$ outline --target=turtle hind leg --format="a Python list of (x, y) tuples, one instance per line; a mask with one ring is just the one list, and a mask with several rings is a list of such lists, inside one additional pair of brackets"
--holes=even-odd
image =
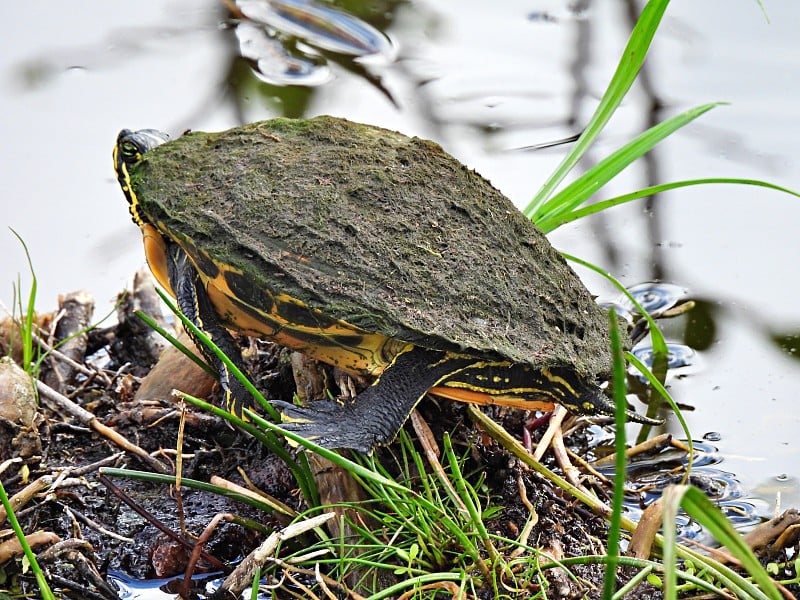
[(307, 407), (299, 407), (286, 402), (276, 401), (271, 402), (282, 414), (283, 420), (282, 427), (328, 449), (353, 449), (368, 455), (378, 446), (390, 443), (421, 398), (433, 387), (448, 377), (473, 363), (473, 358), (456, 356), (443, 352), (414, 347), (397, 355), (376, 381), (349, 403), (341, 403), (330, 401), (316, 401)]
[[(183, 249), (175, 243), (169, 243), (166, 254), (169, 280), (181, 312), (185, 316), (211, 339), (217, 346), (242, 372), (246, 372), (240, 349), (228, 330), (220, 324), (210, 299), (199, 275)], [(197, 337), (189, 332), (193, 340), (207, 362), (217, 370), (223, 391), (225, 408), (230, 412), (241, 417), (244, 409), (254, 407), (251, 395), (240, 381), (232, 375), (223, 361)]]

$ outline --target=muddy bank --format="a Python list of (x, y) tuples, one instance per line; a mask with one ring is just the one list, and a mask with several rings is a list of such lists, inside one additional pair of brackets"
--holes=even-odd
[[(220, 395), (217, 383), (193, 363), (169, 347), (133, 314), (143, 308), (168, 328), (147, 278), (138, 278), (135, 290), (121, 298), (118, 325), (80, 333), (91, 321), (91, 297), (81, 293), (62, 298), (60, 313), (39, 317), (38, 347), (44, 352), (62, 338), (70, 338), (42, 362), (38, 384), (38, 407), (33, 393), (20, 393), (27, 381), (8, 360), (3, 366), (14, 376), (0, 375), (4, 411), (0, 413), (0, 477), (8, 494), (15, 497), (15, 512), (58, 598), (117, 598), (118, 590), (106, 581), (110, 571), (141, 580), (214, 571), (222, 577), (268, 536), (288, 523), (282, 516), (213, 493), (184, 487), (178, 495), (170, 484), (123, 477), (100, 477), (100, 469), (109, 467), (173, 475), (179, 462), (181, 477), (206, 482), (218, 478), (268, 494), (294, 511), (303, 511), (307, 506), (286, 466), (255, 439), (228, 426), (222, 419), (177, 402), (171, 393), (173, 386), (216, 402)], [(430, 426), (436, 446), (448, 431), (460, 452), (468, 452), (465, 470), (475, 482), (482, 476), (481, 491), (497, 509), (485, 523), (488, 531), (508, 539), (526, 538), (528, 543), (556, 558), (605, 552), (606, 523), (548, 482), (522, 466), (473, 424), (460, 403), (425, 401), (419, 413)], [(268, 398), (320, 397), (326, 388), (335, 396), (352, 394), (368, 384), (270, 344), (240, 336), (239, 342), (255, 383)], [(572, 568), (581, 580), (572, 580), (559, 570), (548, 570), (550, 598), (599, 597), (604, 569), (595, 563)], [(0, 591), (38, 596), (36, 580), (26, 568), (7, 530), (0, 541)], [(526, 422), (535, 443), (545, 420), (532, 423), (522, 411), (489, 408), (490, 414), (512, 432), (522, 432)], [(287, 597), (301, 589), (325, 597), (314, 577), (295, 573), (295, 582), (285, 579), (275, 597)], [(20, 340), (6, 321), (1, 350), (23, 363)], [(570, 450), (581, 456), (588, 453), (585, 429), (576, 426), (566, 439)], [(324, 492), (329, 499), (356, 494), (337, 478), (329, 479)], [(329, 581), (325, 586), (340, 598), (358, 598), (350, 581)], [(317, 541), (309, 533), (285, 543), (287, 553)], [(643, 583), (628, 598), (659, 598), (661, 592)], [(602, 498), (609, 486), (601, 481), (584, 475), (581, 480)], [(171, 594), (180, 591), (192, 597), (204, 597), (202, 587), (181, 588), (180, 580), (172, 583)], [(284, 567), (272, 563), (264, 581), (278, 582)], [(380, 457), (389, 470), (395, 468), (394, 447), (384, 451)], [(372, 524), (388, 544), (394, 534), (384, 523)], [(191, 556), (202, 534), (202, 553)], [(550, 452), (542, 461), (557, 468)], [(528, 589), (517, 597), (527, 597), (538, 590)]]

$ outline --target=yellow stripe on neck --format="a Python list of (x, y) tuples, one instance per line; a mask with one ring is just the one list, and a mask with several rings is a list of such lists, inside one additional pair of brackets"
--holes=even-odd
[[(140, 204), (138, 198), (133, 190), (130, 174), (127, 163), (123, 161), (119, 161), (117, 156), (118, 148), (114, 148), (114, 154), (113, 158), (117, 171), (120, 182), (121, 188), (127, 199), (129, 204), (129, 211), (133, 220), (140, 228), (145, 226), (147, 222), (142, 216), (140, 212)], [(137, 157), (137, 161), (141, 159), (141, 153)]]

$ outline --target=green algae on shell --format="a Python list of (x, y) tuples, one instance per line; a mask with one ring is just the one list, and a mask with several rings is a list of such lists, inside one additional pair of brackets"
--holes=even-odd
[(607, 318), (576, 275), (538, 229), (486, 180), (453, 158), (433, 142), (331, 117), (304, 120), (274, 119), (219, 133), (190, 133), (149, 151), (133, 170), (131, 181), (143, 209), (154, 224), (184, 247), (202, 272), (213, 278), (214, 262), (240, 270), (244, 284), (237, 290), (249, 304), (265, 308), (272, 294), (285, 294), (331, 318), (426, 348), (458, 351), (538, 366), (568, 366), (583, 376), (598, 376), (609, 371)]

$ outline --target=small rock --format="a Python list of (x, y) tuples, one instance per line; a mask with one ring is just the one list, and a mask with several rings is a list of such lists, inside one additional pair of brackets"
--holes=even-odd
[[(148, 375), (143, 378), (141, 385), (135, 396), (135, 401), (142, 402), (153, 400), (162, 401), (171, 398), (171, 390), (177, 389), (195, 397), (208, 399), (217, 381), (213, 378), (176, 348), (169, 345), (162, 353), (158, 361)], [(196, 352), (198, 352), (188, 335), (181, 333), (178, 337), (179, 341)]]
[(0, 361), (0, 416), (15, 424), (27, 427), (32, 426), (37, 410), (37, 404), (35, 390), (30, 376), (9, 357), (2, 357)]

